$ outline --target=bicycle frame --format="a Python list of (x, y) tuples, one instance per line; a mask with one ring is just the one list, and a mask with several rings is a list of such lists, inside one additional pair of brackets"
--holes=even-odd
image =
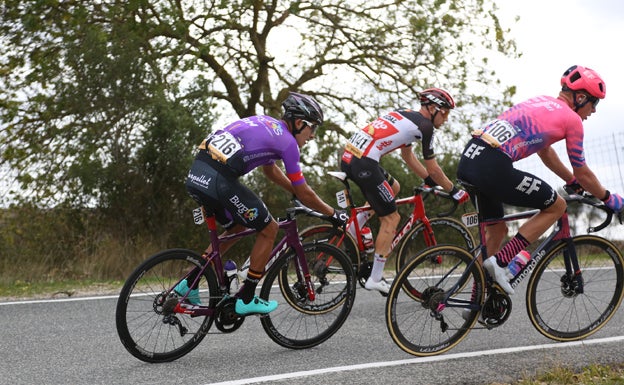
[[(399, 228), (392, 240), (389, 255), (393, 251), (407, 233), (416, 225), (421, 221), (426, 229), (424, 233), (426, 246), (432, 246), (436, 244), (433, 230), (428, 217), (427, 217), (423, 198), (421, 192), (430, 192), (449, 199), (448, 194), (441, 192), (436, 192), (434, 188), (428, 191), (421, 187), (416, 187), (412, 196), (395, 200), (397, 205), (413, 205), (413, 210), (407, 218)], [(361, 229), (364, 223), (360, 224), (357, 218), (357, 214), (367, 211), (372, 211), (371, 205), (356, 207), (352, 200), (350, 190), (350, 186), (346, 178), (342, 178), (336, 173), (329, 173), (338, 178), (345, 185), (346, 191), (344, 200), (349, 207), (350, 213), (350, 218), (346, 226), (346, 232), (350, 232), (350, 229), (353, 229), (359, 251), (362, 252), (364, 248), (361, 231)], [(452, 210), (438, 216), (445, 216), (450, 214), (456, 209), (457, 205), (455, 200)], [(342, 242), (342, 238), (337, 244), (339, 247)]]
[[(567, 253), (565, 253), (564, 258), (566, 273), (570, 275), (580, 275), (580, 269), (576, 252), (571, 243), (571, 236), (567, 209), (557, 221), (554, 228), (536, 247), (532, 253), (529, 261), (510, 281), (511, 287), (515, 289), (525, 278), (529, 276), (541, 260), (558, 241), (563, 241), (567, 243)], [(473, 259), (467, 267), (462, 278), (449, 290), (444, 299), (440, 304), (438, 311), (442, 310), (446, 307), (463, 307), (472, 310), (479, 310), (473, 305), (469, 306), (463, 301), (450, 298), (460, 286), (460, 284), (468, 274), (474, 263), (478, 261), (479, 256), (486, 259), (488, 255), (486, 248), (485, 229), (486, 226), (503, 222), (510, 222), (530, 218), (541, 211), (537, 209), (516, 213), (508, 214), (500, 218), (488, 219), (483, 218), (480, 213), (472, 214), (478, 216), (478, 220), (480, 244), (470, 252), (473, 254)], [(593, 232), (598, 231), (606, 226), (611, 220), (612, 213), (607, 212), (608, 216), (604, 223), (596, 227), (592, 227), (588, 228), (588, 232)], [(579, 198), (569, 198), (565, 200), (568, 202), (577, 201), (587, 203), (582, 196)], [(487, 280), (487, 287), (491, 286), (492, 280), (485, 269)], [(596, 208), (601, 206), (592, 205)]]
[[(314, 301), (316, 295), (311, 281), (308, 267), (304, 260), (304, 250), (297, 229), (296, 215), (300, 213), (308, 213), (312, 211), (304, 207), (294, 207), (286, 210), (287, 214), (287, 219), (277, 221), (279, 229), (284, 230), (285, 234), (272, 250), (264, 271), (269, 270), (273, 263), (290, 247), (294, 249), (297, 256), (297, 274), (300, 281), (305, 282), (307, 294), (310, 301)], [(225, 242), (242, 238), (256, 233), (256, 229), (246, 229), (237, 233), (218, 236), (217, 224), (214, 216), (205, 216), (205, 221), (210, 235), (212, 251), (201, 256), (207, 261), (201, 268), (191, 270), (175, 284), (193, 275), (191, 287), (197, 284), (206, 268), (212, 263), (221, 289), (225, 290), (226, 285), (222, 258), (220, 252), (220, 244)], [(216, 309), (200, 305), (189, 305), (184, 302), (189, 293), (187, 292), (179, 301), (174, 309), (174, 313), (182, 313), (194, 316), (212, 316)], [(202, 206), (202, 214), (205, 211)], [(169, 290), (173, 290), (174, 285)]]

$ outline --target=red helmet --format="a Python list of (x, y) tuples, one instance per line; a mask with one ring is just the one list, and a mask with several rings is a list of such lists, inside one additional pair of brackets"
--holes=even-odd
[(440, 107), (451, 109), (455, 108), (455, 103), (453, 99), (450, 94), (446, 91), (442, 89), (438, 88), (429, 88), (420, 92), (419, 96), (421, 105), (435, 104)]
[(580, 66), (574, 65), (564, 72), (561, 78), (561, 85), (563, 90), (567, 90), (578, 91), (582, 90), (599, 99), (605, 98), (606, 94), (606, 85), (599, 75), (592, 69)]

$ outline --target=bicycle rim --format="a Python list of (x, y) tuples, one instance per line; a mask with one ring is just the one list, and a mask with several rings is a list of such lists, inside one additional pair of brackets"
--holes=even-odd
[(560, 243), (539, 262), (531, 276), (527, 289), (527, 311), (533, 325), (542, 335), (557, 341), (572, 341), (582, 339), (596, 332), (610, 320), (622, 301), (624, 276), (624, 269), (622, 255), (612, 243), (602, 238), (590, 235), (573, 237), (573, 241), (583, 278), (582, 293), (573, 290), (561, 279), (565, 275), (564, 252), (567, 248), (565, 241)]
[[(143, 361), (150, 362), (165, 362), (177, 359), (188, 353), (202, 341), (212, 324), (214, 318), (205, 316), (193, 317), (183, 314), (177, 314), (170, 311), (180, 300), (174, 293), (166, 294), (176, 283), (190, 271), (203, 263), (203, 259), (191, 250), (175, 249), (161, 252), (151, 257), (139, 266), (130, 276), (121, 290), (116, 309), (116, 323), (118, 334), (125, 348), (134, 356)], [(199, 297), (202, 305), (214, 306), (217, 300), (211, 296), (217, 294), (218, 290), (213, 270), (209, 268), (199, 280)]]
[(337, 247), (345, 253), (351, 260), (354, 266), (359, 266), (360, 260), (360, 253), (359, 253), (356, 241), (347, 233), (344, 237), (340, 236), (344, 233), (341, 229), (337, 229), (330, 225), (321, 224), (309, 227), (300, 232), (300, 237), (303, 243), (309, 243), (315, 241), (323, 241)]
[(350, 313), (355, 297), (355, 275), (349, 258), (341, 251), (335, 247), (327, 244), (304, 244), (305, 255), (315, 292), (315, 301), (310, 301), (303, 283), (298, 279), (295, 253), (291, 251), (277, 261), (267, 274), (261, 289), (261, 298), (277, 300), (279, 305), (277, 309), (261, 319), (262, 326), (271, 339), (282, 346), (293, 349), (302, 349), (315, 346), (325, 341), (338, 331)]
[[(464, 311), (472, 304), (480, 304), (483, 296), (484, 276), (477, 263), (469, 265), (473, 258), (466, 250), (453, 246), (436, 246), (425, 250), (405, 265), (392, 284), (386, 305), (386, 322), (389, 333), (394, 342), (405, 352), (418, 356), (430, 356), (446, 352), (458, 344), (468, 333), (476, 321), (478, 311)], [(456, 283), (460, 289), (451, 295), (445, 307), (441, 311), (439, 304)], [(443, 256), (442, 263), (432, 264), (430, 260), (434, 256)], [(465, 274), (470, 265), (470, 270)]]
[[(423, 223), (420, 223), (409, 232), (401, 243), (398, 252), (396, 260), (396, 272), (400, 271), (401, 267), (427, 247), (444, 244), (453, 245), (463, 248), (470, 251), (474, 248), (476, 243), (474, 237), (468, 228), (467, 228), (459, 221), (453, 218), (435, 218), (430, 220), (431, 226), (435, 240), (435, 244), (429, 244), (425, 236), (425, 227)], [(439, 257), (435, 257), (433, 261), (439, 261)]]

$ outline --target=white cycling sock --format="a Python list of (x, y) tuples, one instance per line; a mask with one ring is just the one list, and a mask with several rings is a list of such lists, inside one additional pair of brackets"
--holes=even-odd
[(374, 261), (370, 277), (373, 281), (378, 282), (382, 279), (383, 275), (384, 266), (386, 262), (387, 258), (381, 255), (375, 253), (374, 257)]

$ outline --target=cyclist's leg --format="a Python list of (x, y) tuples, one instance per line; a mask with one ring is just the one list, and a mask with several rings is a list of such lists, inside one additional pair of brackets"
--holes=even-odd
[(375, 243), (375, 256), (371, 275), (365, 284), (365, 288), (372, 289), (385, 293), (389, 292), (389, 285), (382, 280), (382, 275), (386, 260), (391, 248), (391, 242), (400, 219), (395, 202), (395, 190), (400, 188), (397, 181), (392, 178), (393, 184), (391, 185), (387, 177), (388, 173), (380, 167), (378, 162), (367, 158), (352, 158), (348, 164), (343, 160), (341, 167), (362, 191), (368, 203), (378, 216), (380, 221), (380, 226)]
[(250, 267), (242, 286), (237, 295), (238, 299), (235, 306), (235, 311), (241, 315), (265, 313), (275, 310), (278, 302), (272, 301), (265, 301), (255, 296), (255, 290), (264, 272), (265, 267), (278, 231), (278, 227), (262, 200), (252, 191), (241, 183), (238, 179), (225, 177), (221, 175), (217, 182), (219, 201), (231, 215), (234, 222), (239, 225), (257, 230), (256, 239), (250, 254)]

